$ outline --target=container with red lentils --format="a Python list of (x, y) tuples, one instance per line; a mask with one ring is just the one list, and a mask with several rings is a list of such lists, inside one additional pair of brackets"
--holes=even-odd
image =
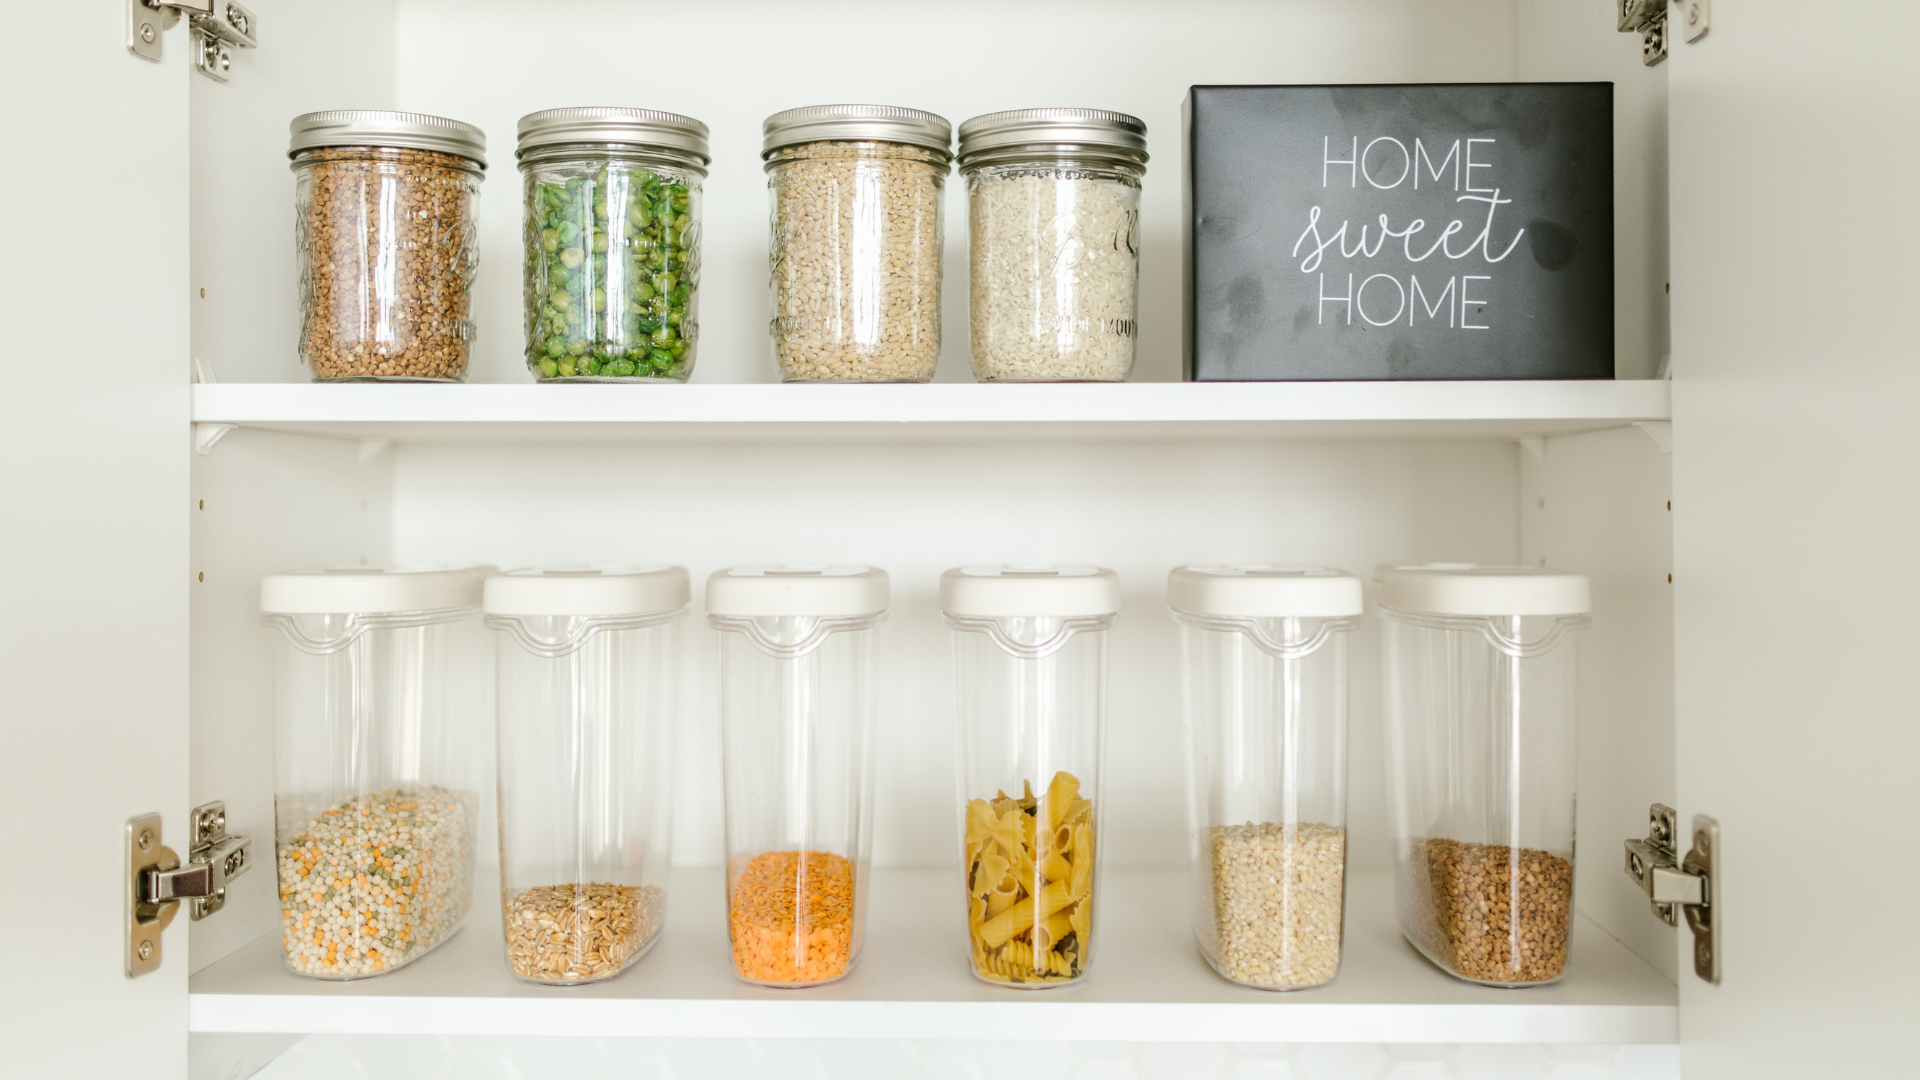
[(458, 381), (465, 379), (474, 333), (470, 289), (477, 263), (476, 201), (485, 166), (485, 134), (470, 124), (423, 114), (369, 110), (338, 110), (301, 115), (292, 121), (289, 153), (296, 179), (296, 246), (301, 314), (298, 354), (315, 380)]
[(712, 574), (705, 602), (710, 624), (719, 631), (729, 934), (734, 971), (745, 982), (778, 987), (806, 987), (834, 981), (849, 973), (862, 947), (872, 822), (872, 732), (876, 707), (877, 628), (887, 616), (889, 585), (886, 572), (869, 566), (744, 566)]

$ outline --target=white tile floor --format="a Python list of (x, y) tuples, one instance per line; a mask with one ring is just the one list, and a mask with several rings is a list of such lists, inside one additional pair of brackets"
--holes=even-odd
[(1006, 1076), (1069, 1080), (1680, 1080), (1679, 1049), (1673, 1046), (1422, 1045), (958, 1042), (431, 1037), (427, 1036), (309, 1036), (255, 1075), (256, 1080), (872, 1080), (986, 1080)]

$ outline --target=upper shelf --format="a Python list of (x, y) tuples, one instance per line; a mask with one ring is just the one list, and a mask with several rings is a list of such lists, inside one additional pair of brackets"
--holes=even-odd
[(1328, 987), (1281, 994), (1235, 986), (1217, 977), (1197, 953), (1185, 920), (1187, 879), (1181, 872), (1115, 871), (1105, 875), (1097, 964), (1083, 986), (1035, 991), (991, 987), (969, 976), (952, 871), (880, 870), (871, 877), (868, 942), (853, 973), (836, 984), (800, 991), (751, 987), (733, 977), (728, 959), (721, 871), (682, 869), (671, 880), (672, 909), (660, 941), (633, 969), (607, 982), (560, 990), (515, 981), (504, 964), (496, 877), (481, 881), (464, 929), (435, 953), (379, 979), (342, 983), (312, 981), (286, 972), (276, 931), (190, 977), (189, 1030), (196, 1032), (650, 1036), (739, 1038), (1071, 1039), (1088, 1041), (1670, 1043), (1678, 1040), (1678, 1010), (1674, 985), (1583, 916), (1575, 922), (1568, 973), (1558, 984), (1521, 990), (1492, 989), (1454, 980), (1412, 950), (1395, 926), (1391, 874), (1357, 874), (1349, 891), (1342, 971)]
[(1670, 382), (1649, 380), (1589, 381), (1030, 384), (735, 384), (549, 385), (525, 384), (206, 384), (193, 387), (193, 422), (355, 438), (548, 441), (603, 437), (626, 439), (917, 438), (936, 440), (973, 437), (1228, 439), (1251, 438), (1493, 438), (1578, 432), (1670, 418)]

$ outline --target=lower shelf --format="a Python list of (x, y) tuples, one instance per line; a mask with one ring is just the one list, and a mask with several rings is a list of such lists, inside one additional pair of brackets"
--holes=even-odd
[(1097, 963), (1084, 986), (1026, 992), (988, 987), (969, 974), (950, 871), (878, 870), (872, 879), (868, 941), (853, 974), (835, 985), (800, 991), (765, 990), (735, 980), (728, 961), (720, 870), (679, 870), (669, 885), (672, 908), (663, 939), (633, 969), (608, 982), (568, 989), (536, 987), (511, 978), (504, 959), (496, 884), (486, 879), (463, 931), (436, 952), (391, 975), (354, 983), (323, 983), (290, 975), (281, 963), (278, 934), (264, 936), (190, 979), (191, 1032), (419, 1034), (970, 1040), (1466, 1043), (1677, 1043), (1677, 988), (1584, 916), (1575, 923), (1570, 974), (1557, 985), (1501, 991), (1462, 983), (1438, 971), (1402, 939), (1395, 925), (1389, 875), (1355, 875), (1350, 885), (1343, 973), (1327, 988), (1281, 994), (1241, 988), (1219, 979), (1197, 953), (1188, 931), (1182, 874), (1168, 871), (1114, 871), (1105, 878)]

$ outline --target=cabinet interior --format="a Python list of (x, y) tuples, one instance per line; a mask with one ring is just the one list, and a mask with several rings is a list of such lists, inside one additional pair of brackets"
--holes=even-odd
[[(1384, 561), (1546, 562), (1593, 576), (1596, 618), (1582, 645), (1578, 908), (1672, 979), (1675, 940), (1619, 877), (1615, 844), (1644, 832), (1646, 803), (1673, 798), (1670, 461), (1649, 435), (1627, 426), (1541, 438), (1305, 435), (1283, 423), (1171, 439), (1120, 426), (1090, 436), (1043, 423), (952, 440), (905, 436), (876, 423), (805, 440), (767, 432), (514, 438), (457, 429), (435, 438), (341, 438), (242, 428), (193, 461), (192, 797), (226, 799), (233, 827), (269, 851), (273, 768), (266, 636), (256, 615), (258, 577), (276, 569), (338, 563), (660, 561), (686, 564), (698, 582), (719, 566), (764, 561), (870, 561), (893, 574), (877, 764), (876, 866), (941, 867), (957, 864), (948, 645), (933, 597), (939, 571), (969, 561), (1096, 561), (1121, 573), (1126, 604), (1112, 637), (1106, 852), (1114, 868), (1177, 867), (1185, 858), (1186, 815), (1175, 628), (1164, 607), (1165, 572), (1182, 561), (1313, 561), (1365, 574)], [(1665, 355), (1665, 76), (1640, 66), (1637, 37), (1615, 34), (1607, 0), (1424, 2), (983, 3), (936, 8), (851, 0), (799, 6), (742, 0), (704, 5), (349, 0), (263, 11), (262, 48), (239, 59), (230, 84), (193, 81), (194, 356), (223, 382), (305, 382), (293, 349), (297, 320), (285, 124), (297, 112), (339, 107), (398, 108), (462, 118), (489, 132), (472, 382), (520, 382), (519, 190), (511, 137), (519, 114), (560, 105), (619, 103), (681, 111), (711, 125), (715, 160), (707, 185), (698, 383), (772, 382), (766, 337), (766, 200), (758, 156), (760, 119), (790, 105), (865, 99), (930, 109), (952, 119), (1034, 104), (1095, 105), (1144, 117), (1152, 154), (1144, 189), (1139, 381), (1177, 381), (1180, 369), (1180, 98), (1191, 83), (1615, 80), (1617, 374), (1649, 378)], [(715, 653), (697, 591), (687, 635), (676, 773), (675, 863), (713, 867), (721, 857)], [(1354, 873), (1391, 867), (1379, 714), (1377, 625), (1369, 615), (1354, 643), (1349, 825)], [(198, 971), (279, 925), (270, 860), (258, 859), (219, 917), (192, 926), (192, 967)], [(937, 382), (968, 381), (965, 199), (956, 176), (947, 193), (945, 335)], [(672, 387), (559, 388), (642, 395)]]

